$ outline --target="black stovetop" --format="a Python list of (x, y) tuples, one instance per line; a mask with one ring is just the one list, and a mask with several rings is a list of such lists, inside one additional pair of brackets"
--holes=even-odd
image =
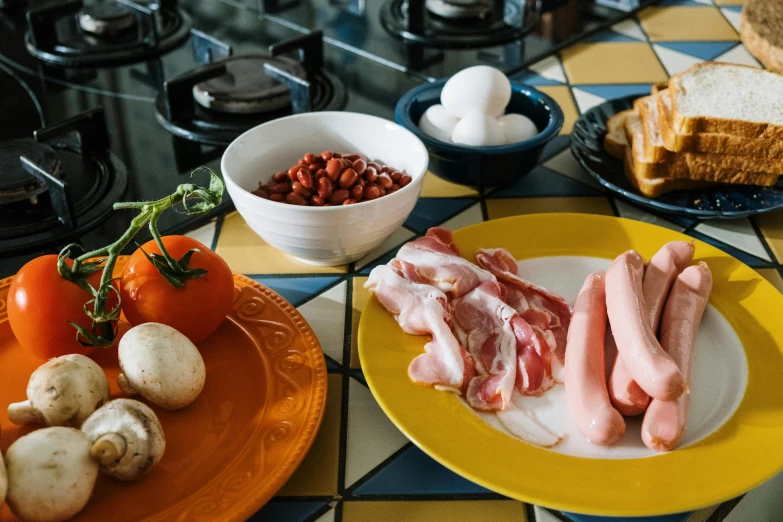
[[(173, 191), (178, 184), (188, 181), (190, 172), (202, 164), (218, 171), (221, 149), (174, 138), (155, 118), (155, 101), (163, 83), (198, 66), (188, 42), (154, 59), (135, 64), (100, 68), (65, 68), (44, 64), (30, 54), (25, 45), (27, 2), (5, 1), (11, 5), (0, 11), (0, 140), (31, 138), (35, 130), (100, 106), (104, 109), (111, 151), (126, 167), (129, 179), (122, 200), (153, 200)], [(520, 42), (500, 46), (468, 50), (417, 49), (390, 35), (381, 24), (381, 12), (387, 0), (279, 0), (264, 9), (254, 0), (180, 0), (179, 5), (192, 23), (192, 27), (231, 46), (235, 54), (266, 53), (269, 46), (320, 29), (324, 36), (324, 68), (339, 79), (347, 89), (348, 100), (344, 110), (369, 113), (393, 120), (393, 107), (402, 94), (419, 83), (449, 75), (469, 65), (488, 64), (513, 74), (557, 50), (557, 45), (531, 33)], [(77, 239), (87, 250), (115, 240), (129, 224), (132, 214), (117, 210), (99, 226)], [(165, 234), (186, 231), (233, 207), (226, 193), (223, 204), (210, 215), (193, 219), (171, 211), (165, 215), (161, 225)], [(0, 277), (11, 275), (25, 262), (36, 255), (58, 252), (63, 243), (22, 253), (0, 252)], [(586, 25), (586, 30), (602, 28), (618, 21), (625, 13), (610, 10), (607, 18), (595, 18)], [(209, 179), (202, 174), (193, 181), (205, 184)], [(528, 2), (527, 9), (541, 2)]]

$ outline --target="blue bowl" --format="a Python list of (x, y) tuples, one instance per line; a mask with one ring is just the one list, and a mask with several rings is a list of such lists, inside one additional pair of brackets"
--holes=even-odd
[(396, 121), (419, 137), (428, 149), (430, 161), (429, 169), (440, 177), (459, 184), (485, 188), (511, 184), (536, 166), (544, 146), (561, 131), (564, 121), (564, 116), (558, 104), (549, 96), (529, 86), (512, 83), (512, 96), (505, 112), (522, 114), (530, 118), (539, 130), (538, 134), (531, 139), (509, 145), (474, 147), (445, 142), (429, 135), (419, 129), (418, 122), (422, 115), (430, 106), (440, 103), (440, 95), (446, 79), (414, 87), (398, 101), (395, 110)]

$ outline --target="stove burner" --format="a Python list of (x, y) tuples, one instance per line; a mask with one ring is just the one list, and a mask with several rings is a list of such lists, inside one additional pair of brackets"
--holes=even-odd
[(415, 46), (448, 49), (467, 49), (501, 45), (520, 40), (534, 29), (540, 18), (538, 10), (527, 9), (524, 0), (389, 0), (381, 7), (381, 22), (385, 30), (393, 36)]
[(302, 65), (291, 60), (257, 56), (242, 56), (223, 59), (218, 62), (226, 66), (226, 74), (197, 84), (193, 88), (193, 97), (198, 104), (205, 108), (220, 112), (236, 114), (256, 114), (279, 110), (291, 105), (289, 88), (265, 74), (264, 64), (269, 63), (302, 80), (307, 80), (307, 73)]
[[(154, 5), (142, 0), (129, 0), (109, 1), (85, 7), (82, 0), (65, 0), (57, 2), (43, 2), (40, 7), (30, 9), (27, 14), (28, 29), (25, 39), (26, 48), (35, 57), (50, 64), (67, 67), (92, 67), (113, 66), (143, 61), (162, 54), (180, 45), (188, 38), (191, 24), (189, 17), (176, 6), (176, 0), (158, 0)], [(138, 26), (138, 31), (126, 30), (133, 26)]]
[(47, 145), (38, 143), (31, 139), (17, 139), (0, 142), (0, 204), (4, 204), (27, 200), (33, 200), (47, 190), (47, 186), (28, 173), (23, 166), (20, 156), (24, 156), (49, 174), (56, 177), (60, 177), (60, 162), (54, 150)]
[[(35, 140), (25, 139), (0, 142), (0, 191), (29, 183), (45, 187), (36, 197), (38, 202), (31, 204), (29, 194), (15, 201), (3, 200), (0, 206), (0, 255), (13, 255), (52, 246), (60, 246), (77, 238), (104, 222), (112, 211), (113, 203), (121, 198), (127, 185), (127, 172), (122, 162), (109, 151), (108, 134), (102, 109), (94, 109), (34, 132)], [(69, 136), (74, 131), (80, 136), (78, 142)], [(19, 154), (25, 155), (25, 163), (19, 160)]]
[(116, 2), (112, 1), (106, 1), (98, 3), (92, 4), (85, 6), (79, 16), (79, 23), (82, 29), (86, 32), (100, 36), (112, 35), (133, 27), (136, 25), (136, 20), (132, 12), (129, 11)]
[(487, 0), (425, 0), (426, 9), (431, 13), (448, 19), (475, 18), (482, 18), (488, 14), (492, 8), (491, 2)]
[[(318, 31), (305, 36), (270, 46), (270, 53), (274, 58), (263, 55), (244, 55), (240, 59), (248, 64), (257, 64), (259, 68), (257, 75), (266, 75), (278, 82), (289, 92), (290, 102), (279, 108), (259, 113), (232, 113), (224, 111), (207, 109), (197, 102), (198, 95), (194, 96), (194, 88), (226, 75), (229, 63), (240, 58), (225, 58), (202, 66), (166, 82), (156, 101), (156, 116), (160, 124), (174, 135), (184, 139), (205, 144), (223, 146), (227, 145), (242, 133), (267, 121), (297, 113), (313, 111), (338, 111), (343, 109), (347, 102), (347, 92), (339, 79), (323, 69), (323, 48), (322, 33)], [(196, 61), (217, 57), (229, 57), (231, 47), (193, 30), (192, 42)], [(300, 51), (300, 64), (277, 55)]]

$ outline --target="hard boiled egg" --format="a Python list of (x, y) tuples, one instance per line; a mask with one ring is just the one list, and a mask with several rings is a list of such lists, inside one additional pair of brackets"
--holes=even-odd
[(494, 118), (476, 110), (467, 113), (457, 124), (454, 128), (452, 136), (452, 142), (472, 146), (488, 146), (503, 145), (505, 142), (504, 135), (499, 123)]
[(443, 141), (451, 142), (451, 138), (453, 131), (459, 120), (458, 118), (451, 114), (439, 103), (428, 108), (422, 116), (418, 124), (419, 128), (427, 134)]
[(459, 118), (463, 118), (471, 111), (477, 111), (493, 117), (502, 116), (511, 98), (511, 86), (509, 81), (501, 71), (488, 66), (475, 66), (460, 71), (449, 79), (444, 86), (441, 93), (441, 103), (449, 113)]
[(533, 121), (521, 114), (507, 114), (497, 119), (504, 135), (506, 144), (515, 143), (529, 139), (537, 135), (539, 131)]

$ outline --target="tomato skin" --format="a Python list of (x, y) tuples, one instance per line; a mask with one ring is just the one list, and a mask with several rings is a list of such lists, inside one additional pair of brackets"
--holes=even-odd
[(123, 312), (127, 320), (134, 326), (149, 322), (163, 323), (174, 328), (196, 343), (208, 337), (218, 328), (232, 307), (234, 287), (232, 272), (225, 261), (200, 242), (185, 236), (165, 236), (161, 239), (167, 251), (177, 261), (188, 251), (195, 248), (201, 250), (192, 255), (188, 268), (203, 268), (208, 272), (201, 277), (187, 279), (183, 287), (177, 288), (165, 279), (145, 256), (144, 252), (161, 254), (157, 244), (151, 240), (135, 251), (126, 265), (121, 284), (121, 298)]
[[(92, 322), (85, 313), (84, 306), (93, 296), (76, 284), (60, 276), (57, 267), (58, 256), (53, 254), (36, 258), (24, 265), (17, 274), (11, 284), (8, 295), (8, 319), (15, 337), (21, 345), (43, 359), (47, 359), (68, 354), (89, 354), (94, 351), (95, 347), (83, 347), (76, 340), (76, 329), (65, 321), (72, 321), (90, 330)], [(86, 279), (96, 290), (100, 283), (101, 272), (96, 272)], [(72, 262), (68, 260), (69, 267)]]

